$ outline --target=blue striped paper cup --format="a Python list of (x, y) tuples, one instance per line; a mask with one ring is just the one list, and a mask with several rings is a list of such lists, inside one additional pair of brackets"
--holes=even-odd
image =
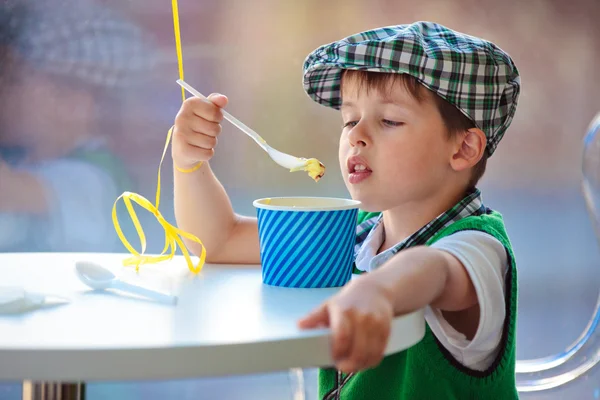
[(351, 279), (358, 209), (361, 203), (355, 200), (317, 197), (282, 197), (255, 200), (253, 204), (257, 210), (263, 282), (268, 285), (301, 288), (322, 288), (343, 286)]

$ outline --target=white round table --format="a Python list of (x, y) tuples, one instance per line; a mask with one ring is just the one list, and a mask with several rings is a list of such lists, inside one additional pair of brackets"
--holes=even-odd
[[(168, 380), (223, 375), (263, 373), (288, 369), (331, 366), (329, 330), (302, 331), (297, 328), (296, 321), (340, 289), (293, 289), (267, 286), (262, 283), (260, 267), (255, 265), (208, 265), (196, 276), (189, 271), (182, 257), (156, 265), (143, 265), (137, 274), (133, 268), (120, 266), (125, 254), (37, 253), (0, 253), (0, 285), (21, 286), (27, 290), (66, 296), (72, 300), (69, 304), (13, 315), (0, 315), (0, 380), (71, 382), (155, 379)], [(111, 291), (98, 292), (90, 290), (75, 276), (74, 267), (77, 260), (89, 260), (104, 265), (126, 279), (178, 295), (177, 305), (165, 305), (123, 293)], [(423, 310), (394, 319), (386, 355), (411, 347), (423, 337), (425, 328)]]

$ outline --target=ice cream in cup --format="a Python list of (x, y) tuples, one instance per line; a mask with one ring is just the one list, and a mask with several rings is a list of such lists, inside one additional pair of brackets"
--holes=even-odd
[(259, 199), (253, 203), (257, 210), (263, 282), (268, 285), (301, 288), (314, 288), (341, 287), (351, 279), (358, 210), (361, 202), (349, 199), (317, 197), (280, 197)]

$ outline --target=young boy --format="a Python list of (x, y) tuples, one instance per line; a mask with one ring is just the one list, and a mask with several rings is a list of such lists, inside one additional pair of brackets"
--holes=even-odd
[[(323, 369), (318, 377), (321, 399), (518, 399), (515, 383), (516, 268), (511, 246), (500, 215), (484, 206), (476, 185), (485, 170), (487, 158), (492, 155), (514, 116), (520, 89), (520, 78), (512, 59), (495, 45), (428, 21), (367, 31), (318, 48), (307, 57), (304, 67), (304, 86), (309, 96), (318, 103), (341, 110), (343, 124), (338, 155), (343, 178), (352, 198), (362, 202), (357, 229), (355, 272), (365, 274), (347, 284), (340, 292), (298, 323), (304, 329), (328, 326), (332, 331), (332, 350), (337, 369)], [(212, 94), (209, 103), (193, 97), (185, 102), (176, 119), (172, 151), (175, 167), (175, 211), (179, 227), (203, 239), (210, 263), (260, 263), (257, 220), (235, 214), (225, 191), (206, 163), (213, 155), (227, 97)], [(392, 317), (425, 307), (427, 326), (425, 339), (408, 350), (383, 358)], [(200, 251), (193, 242), (189, 244), (192, 251)]]

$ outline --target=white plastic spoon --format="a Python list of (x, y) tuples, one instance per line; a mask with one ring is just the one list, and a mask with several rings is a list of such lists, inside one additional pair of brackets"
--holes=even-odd
[(112, 289), (119, 290), (139, 295), (158, 301), (170, 304), (177, 304), (177, 297), (126, 282), (118, 278), (109, 270), (95, 263), (87, 261), (80, 261), (76, 263), (76, 271), (77, 275), (82, 282), (94, 290), (101, 290)]
[[(318, 180), (323, 176), (325, 168), (317, 159), (309, 159), (297, 157), (282, 152), (272, 147), (258, 134), (226, 111), (222, 110), (224, 117), (235, 126), (254, 140), (261, 148), (267, 152), (271, 159), (279, 165), (292, 171), (303, 170), (314, 170), (316, 175), (313, 179)], [(183, 80), (177, 80), (176, 82), (191, 94), (201, 99), (208, 100), (207, 98)]]

